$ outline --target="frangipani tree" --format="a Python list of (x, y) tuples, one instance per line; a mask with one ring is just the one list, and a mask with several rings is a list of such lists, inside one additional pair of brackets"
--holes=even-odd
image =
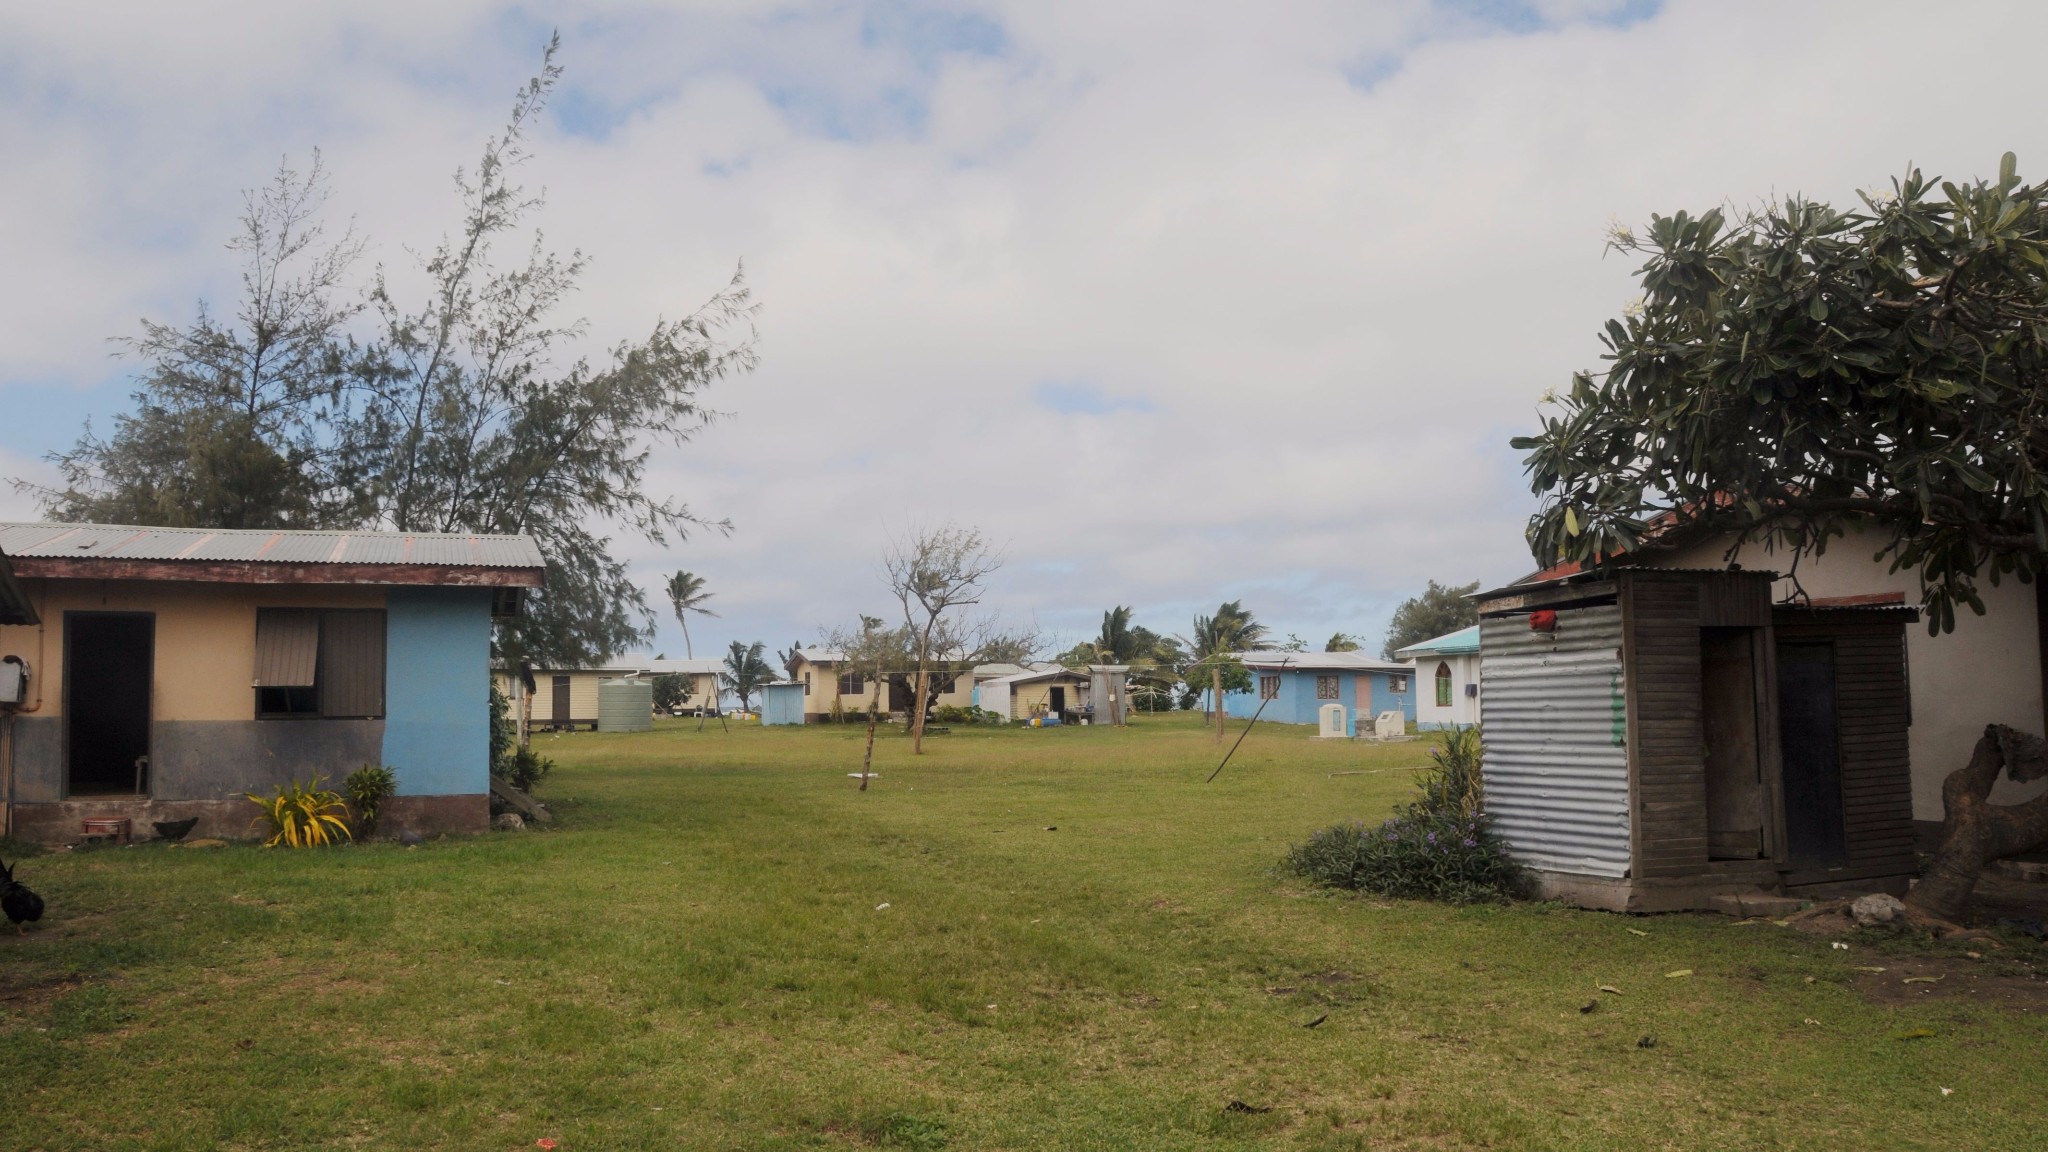
[[(1848, 211), (1800, 196), (1731, 218), (1721, 211), (1655, 217), (1644, 235), (1617, 229), (1610, 247), (1643, 256), (1641, 301), (1604, 327), (1610, 370), (1576, 376), (1533, 435), (1515, 439), (1543, 504), (1528, 528), (1537, 562), (1599, 562), (1644, 546), (1653, 520), (1659, 533), (1698, 530), (1779, 549), (1791, 566), (1855, 531), (1896, 569), (1916, 572), (1930, 631), (1952, 630), (1958, 604), (1982, 613), (1979, 580), (2035, 580), (2048, 564), (2048, 185), (2022, 182), (2008, 153), (1995, 181), (1937, 182), (1913, 170)], [(1955, 917), (1983, 860), (2048, 840), (2048, 798), (2009, 808), (1981, 803), (2006, 753), (1983, 749), (1949, 780), (1947, 840), (1932, 872), (1951, 879), (1917, 889), (1912, 899), (1937, 916)], [(2014, 737), (1993, 732), (1985, 745), (2013, 745)]]

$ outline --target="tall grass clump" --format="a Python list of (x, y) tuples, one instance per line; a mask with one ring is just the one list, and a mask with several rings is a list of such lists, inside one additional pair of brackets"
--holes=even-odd
[(1484, 808), (1480, 732), (1474, 727), (1450, 729), (1442, 745), (1431, 752), (1432, 765), (1419, 771), (1417, 798), (1398, 807), (1380, 826), (1354, 820), (1317, 831), (1290, 850), (1284, 862), (1288, 870), (1319, 885), (1404, 898), (1437, 900), (1462, 904), (1512, 899), (1525, 889), (1525, 874), (1490, 830)]

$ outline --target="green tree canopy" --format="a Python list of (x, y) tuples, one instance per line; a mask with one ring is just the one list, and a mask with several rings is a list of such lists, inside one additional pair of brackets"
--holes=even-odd
[(1607, 372), (1578, 374), (1534, 435), (1515, 439), (1542, 502), (1528, 537), (1538, 562), (1599, 562), (1649, 544), (1646, 533), (1725, 533), (1787, 552), (1786, 568), (1853, 529), (1895, 567), (1917, 571), (1930, 629), (1951, 629), (1958, 602), (1983, 611), (1976, 581), (2038, 577), (2048, 553), (2048, 322), (2048, 186), (2022, 182), (2008, 153), (1995, 181), (1940, 182), (1913, 170), (1848, 211), (1799, 196), (1729, 219), (1721, 211), (1653, 217), (1645, 234), (1616, 230), (1611, 247), (1642, 256), (1642, 301), (1605, 325)]
[(1465, 628), (1477, 622), (1477, 607), (1468, 597), (1479, 589), (1479, 582), (1455, 586), (1444, 586), (1431, 579), (1422, 593), (1401, 603), (1392, 616), (1382, 654), (1385, 659), (1392, 659), (1400, 648)]
[(762, 686), (775, 681), (774, 671), (765, 656), (765, 644), (757, 641), (750, 645), (732, 640), (724, 661), (725, 671), (720, 674), (720, 680), (724, 687), (738, 697), (742, 711), (751, 711), (750, 704), (751, 698)]

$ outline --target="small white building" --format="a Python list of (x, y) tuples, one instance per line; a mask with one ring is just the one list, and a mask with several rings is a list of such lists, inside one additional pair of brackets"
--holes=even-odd
[(1414, 664), (1417, 680), (1417, 728), (1427, 730), (1476, 725), (1479, 719), (1480, 673), (1480, 627), (1476, 625), (1399, 649), (1395, 654), (1399, 660)]

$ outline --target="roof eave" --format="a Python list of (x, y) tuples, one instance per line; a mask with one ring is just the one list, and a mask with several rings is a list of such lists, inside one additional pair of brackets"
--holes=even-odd
[(18, 577), (45, 579), (107, 579), (145, 581), (259, 584), (342, 584), (542, 588), (546, 584), (544, 567), (492, 568), (465, 565), (313, 563), (242, 561), (125, 560), (118, 558), (15, 557), (12, 562)]

